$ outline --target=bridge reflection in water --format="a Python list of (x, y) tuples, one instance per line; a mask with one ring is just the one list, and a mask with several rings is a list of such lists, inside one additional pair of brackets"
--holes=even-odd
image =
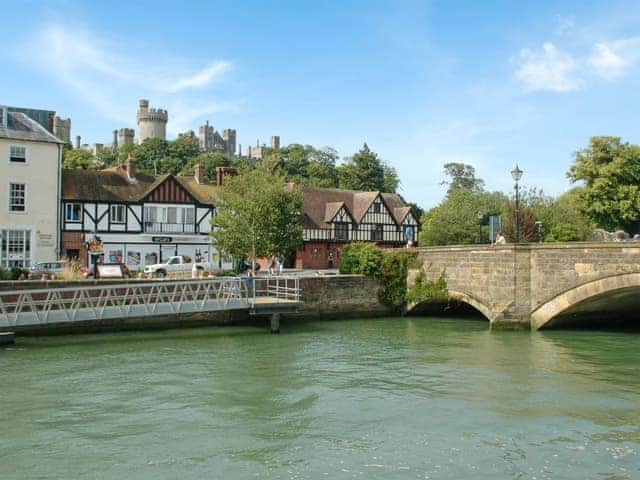
[(78, 322), (99, 322), (104, 320), (170, 316), (218, 311), (247, 310), (252, 314), (270, 314), (274, 316), (286, 311), (295, 310), (300, 302), (299, 278), (295, 277), (260, 277), (252, 278), (223, 277), (203, 280), (136, 282), (82, 286), (70, 288), (52, 288), (4, 291), (0, 292), (0, 330), (32, 326), (62, 324)]

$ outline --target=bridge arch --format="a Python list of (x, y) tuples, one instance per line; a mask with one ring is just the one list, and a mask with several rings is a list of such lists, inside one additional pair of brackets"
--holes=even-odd
[[(465, 303), (471, 306), (483, 315), (487, 320), (492, 321), (495, 315), (493, 313), (491, 309), (478, 299), (471, 295), (460, 291), (452, 290), (448, 290), (448, 295), (449, 299)], [(408, 305), (407, 313), (410, 313), (421, 305), (422, 303)]]
[(629, 290), (640, 290), (640, 273), (629, 273), (603, 278), (589, 282), (568, 290), (547, 301), (533, 311), (531, 315), (531, 328), (536, 330), (547, 326), (554, 318), (576, 306), (584, 301), (608, 294)]

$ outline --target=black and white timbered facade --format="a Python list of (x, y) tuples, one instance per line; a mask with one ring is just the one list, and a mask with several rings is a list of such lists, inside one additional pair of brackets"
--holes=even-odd
[(141, 269), (146, 265), (161, 262), (174, 255), (186, 255), (197, 261), (211, 262), (224, 269), (231, 265), (222, 265), (222, 259), (210, 241), (211, 221), (215, 213), (216, 184), (205, 183), (200, 171), (194, 177), (167, 175), (158, 177), (135, 173), (135, 164), (131, 158), (125, 166), (98, 171), (63, 170), (61, 217), (63, 254), (69, 258), (78, 258), (84, 265), (89, 263), (86, 245), (87, 240), (97, 235), (103, 243), (103, 262), (124, 262), (133, 270)]
[(406, 205), (400, 196), (396, 194), (377, 192), (367, 192), (307, 187), (298, 187), (303, 194), (303, 213), (305, 222), (304, 235), (304, 246), (297, 256), (297, 266), (315, 268), (338, 267), (340, 260), (340, 252), (343, 246), (350, 242), (372, 242), (382, 246), (397, 247), (418, 243), (419, 224), (410, 207)]

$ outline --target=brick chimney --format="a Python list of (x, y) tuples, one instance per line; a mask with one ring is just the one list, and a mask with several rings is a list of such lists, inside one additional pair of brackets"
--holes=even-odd
[(136, 180), (136, 161), (134, 157), (133, 157), (131, 153), (129, 153), (127, 158), (125, 162), (125, 169), (130, 182), (135, 184)]
[(195, 173), (194, 177), (197, 183), (200, 184), (204, 184), (205, 182), (205, 169), (203, 165), (201, 164), (196, 164), (195, 167)]
[(216, 182), (218, 186), (224, 186), (224, 176), (233, 176), (237, 175), (237, 170), (233, 167), (216, 167)]

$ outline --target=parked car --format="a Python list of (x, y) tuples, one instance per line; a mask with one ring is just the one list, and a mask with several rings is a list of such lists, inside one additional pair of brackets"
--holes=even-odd
[(159, 278), (165, 278), (169, 273), (191, 272), (194, 265), (198, 271), (213, 270), (213, 264), (206, 262), (198, 262), (194, 264), (189, 256), (182, 255), (169, 257), (165, 263), (161, 263), (145, 266), (144, 271), (145, 274), (150, 274)]
[[(98, 273), (104, 272), (98, 277), (107, 278), (130, 278), (131, 274), (126, 264), (122, 263), (106, 263), (98, 265)], [(84, 268), (80, 271), (85, 279), (91, 279), (95, 278), (95, 273), (93, 267), (88, 268)]]
[(29, 269), (29, 273), (31, 277), (36, 279), (40, 278), (45, 275), (50, 276), (61, 275), (65, 268), (67, 262), (63, 261), (55, 261), (51, 262), (39, 262), (33, 265)]

